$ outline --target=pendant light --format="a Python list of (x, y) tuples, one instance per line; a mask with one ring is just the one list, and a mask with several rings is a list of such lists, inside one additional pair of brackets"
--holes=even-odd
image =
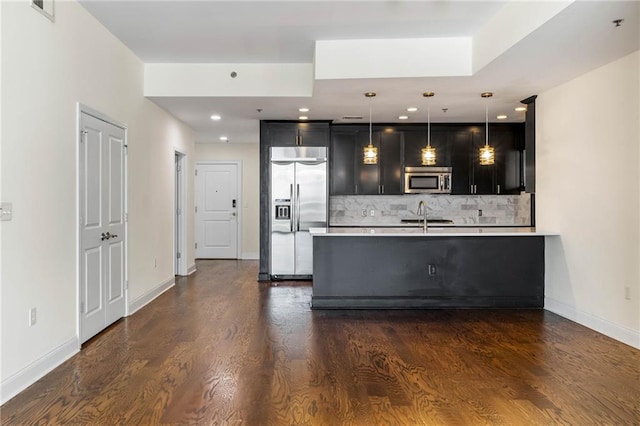
[[(495, 162), (495, 152), (494, 148), (489, 145), (489, 141), (488, 136), (489, 132), (488, 113), (488, 105), (486, 105), (485, 112), (485, 145), (479, 149), (479, 159), (480, 165), (493, 165)], [(493, 96), (493, 92), (485, 92), (480, 94), (482, 98), (489, 98)]]
[[(432, 166), (436, 164), (436, 149), (430, 145), (430, 106), (428, 106), (427, 113), (428, 117), (427, 138), (427, 144), (421, 151), (421, 164), (427, 166)], [(424, 97), (429, 98), (434, 96), (434, 92), (424, 92), (423, 95)]]
[[(365, 146), (363, 150), (363, 164), (374, 165), (378, 163), (378, 148), (373, 145), (372, 140), (372, 109), (370, 105), (370, 112), (369, 135), (369, 142), (368, 146)], [(364, 94), (366, 98), (372, 98), (376, 96), (376, 92), (368, 92)]]

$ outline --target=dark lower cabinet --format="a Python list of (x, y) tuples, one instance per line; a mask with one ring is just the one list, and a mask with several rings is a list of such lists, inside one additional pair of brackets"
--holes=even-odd
[(314, 265), (312, 309), (443, 308), (542, 308), (544, 300), (544, 253), (545, 241), (543, 236), (471, 236), (467, 237), (445, 236), (359, 236), (313, 236)]

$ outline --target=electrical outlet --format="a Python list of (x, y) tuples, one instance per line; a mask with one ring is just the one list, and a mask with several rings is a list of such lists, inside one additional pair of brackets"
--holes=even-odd
[(367, 217), (367, 211), (366, 209), (362, 209), (361, 213), (362, 215), (362, 217)]
[(483, 213), (482, 209), (479, 209), (478, 212), (478, 216), (481, 217), (482, 217)]
[(625, 288), (625, 299), (627, 300), (631, 300), (631, 289), (629, 285), (626, 285)]
[(431, 276), (436, 275), (436, 265), (434, 264), (429, 264), (428, 267), (428, 274)]
[(29, 310), (29, 326), (34, 326), (36, 323), (37, 319), (36, 312), (36, 308), (34, 307), (30, 309)]
[(373, 216), (371, 217), (375, 216), (375, 210), (371, 209), (373, 210), (370, 210), (370, 216)]

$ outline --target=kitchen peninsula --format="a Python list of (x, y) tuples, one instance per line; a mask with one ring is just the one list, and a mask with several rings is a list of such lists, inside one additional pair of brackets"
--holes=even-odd
[(310, 232), (313, 237), (313, 288), (312, 305), (313, 309), (438, 308), (542, 308), (544, 299), (544, 249), (546, 233), (537, 232), (534, 228), (430, 228), (426, 233), (420, 228), (312, 228)]

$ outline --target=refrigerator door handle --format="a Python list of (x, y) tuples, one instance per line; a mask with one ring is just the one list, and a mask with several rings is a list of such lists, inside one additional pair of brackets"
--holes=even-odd
[(297, 184), (296, 187), (296, 223), (296, 231), (300, 231), (300, 184)]
[(290, 210), (289, 214), (290, 222), (290, 232), (294, 232), (294, 217), (293, 188), (293, 184), (290, 184), (290, 195), (289, 199), (291, 204), (290, 205)]

